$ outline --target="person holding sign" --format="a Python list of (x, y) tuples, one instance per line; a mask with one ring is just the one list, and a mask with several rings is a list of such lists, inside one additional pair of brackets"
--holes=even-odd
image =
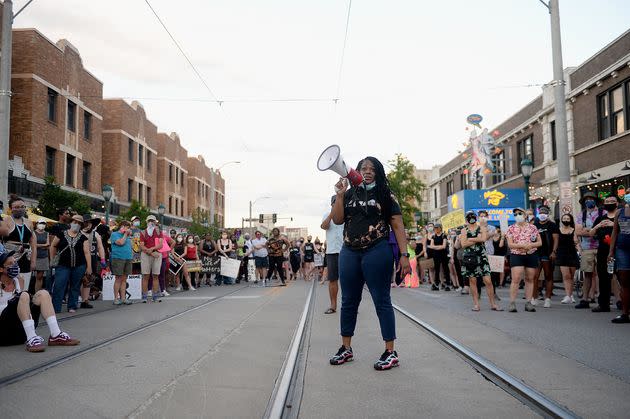
[(469, 279), (470, 290), (473, 300), (473, 306), (472, 311), (476, 312), (480, 311), (479, 300), (479, 291), (477, 285), (477, 278), (481, 277), (485, 285), (492, 311), (502, 311), (496, 303), (495, 300), (494, 290), (491, 281), (491, 272), (486, 250), (486, 241), (488, 240), (487, 221), (480, 223), (477, 222), (477, 216), (472, 210), (466, 214), (466, 224), (460, 235), (460, 242), (463, 249), (462, 276)]
[(154, 279), (152, 286), (152, 298), (153, 302), (161, 302), (161, 296), (159, 290), (159, 285), (158, 278), (160, 273), (162, 262), (162, 254), (160, 253), (163, 243), (162, 235), (157, 225), (157, 217), (150, 215), (146, 218), (147, 228), (140, 233), (140, 242), (139, 244), (141, 252), (140, 256), (141, 270), (143, 276), (142, 283), (142, 302), (147, 304), (149, 276), (153, 275)]
[[(227, 231), (221, 231), (221, 238), (218, 240), (217, 245), (218, 251), (220, 255), (226, 258), (230, 258), (230, 256), (234, 250), (232, 241), (228, 237)], [(226, 285), (230, 285), (234, 283), (234, 279), (227, 277), (227, 276), (219, 275), (217, 279), (217, 285), (220, 285), (222, 281)]]
[(218, 252), (217, 247), (215, 242), (212, 238), (212, 234), (208, 231), (199, 245), (199, 252), (201, 256), (203, 266), (202, 271), (199, 276), (199, 280), (197, 284), (198, 289), (201, 285), (202, 281), (201, 277), (203, 274), (205, 281), (205, 285), (211, 286), (212, 274), (208, 268), (211, 264), (210, 261), (216, 257)]
[(392, 193), (381, 162), (373, 157), (366, 157), (357, 166), (365, 182), (348, 190), (348, 181), (342, 177), (335, 186), (336, 198), (332, 210), (332, 221), (336, 224), (344, 224), (344, 240), (339, 259), (339, 279), (342, 292), (342, 304), (340, 318), (342, 345), (334, 356), (329, 361), (331, 365), (341, 365), (353, 359), (353, 352), (351, 342), (355, 330), (359, 305), (362, 299), (363, 287), (367, 284), (378, 316), (382, 337), (385, 342), (385, 351), (374, 364), (376, 371), (388, 370), (399, 365), (398, 353), (393, 349), (396, 337), (394, 312), (390, 297), (394, 258), (388, 240), (390, 232), (393, 228), (401, 258), (399, 266), (401, 278), (410, 273), (409, 255), (403, 221), (400, 207)]

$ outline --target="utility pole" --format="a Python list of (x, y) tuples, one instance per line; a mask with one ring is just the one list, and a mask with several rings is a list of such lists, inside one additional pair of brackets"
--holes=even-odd
[(13, 12), (12, 0), (4, 0), (3, 6), (2, 23), (2, 37), (0, 61), (0, 200), (6, 201), (8, 194), (8, 171), (9, 149), (11, 85), (12, 32)]
[(559, 7), (559, 0), (551, 0), (546, 4), (550, 14), (552, 46), (553, 68), (553, 80), (551, 84), (554, 86), (554, 104), (557, 158), (558, 181), (559, 193), (560, 197), (559, 204), (560, 214), (555, 214), (559, 219), (562, 213), (568, 212), (572, 213), (572, 199), (568, 141), (567, 132), (567, 124), (565, 94), (565, 85), (562, 52)]

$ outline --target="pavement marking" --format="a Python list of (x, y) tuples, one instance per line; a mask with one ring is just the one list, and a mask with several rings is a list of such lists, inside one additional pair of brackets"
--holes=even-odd
[(259, 295), (245, 295), (243, 296), (232, 296), (224, 297), (224, 299), (254, 299), (262, 297)]
[[(166, 297), (165, 300), (213, 300), (217, 298), (216, 296), (173, 296), (169, 297)], [(228, 297), (223, 297), (226, 298)]]

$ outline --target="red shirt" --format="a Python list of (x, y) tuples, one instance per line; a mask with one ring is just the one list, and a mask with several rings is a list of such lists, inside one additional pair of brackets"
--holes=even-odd
[[(506, 236), (511, 238), (514, 244), (519, 244), (534, 243), (537, 239), (539, 233), (537, 228), (533, 224), (526, 223), (521, 228), (518, 224), (514, 224), (509, 227)], [(532, 254), (536, 252), (536, 249), (531, 249), (527, 252), (522, 249), (510, 249), (511, 253), (518, 255)]]
[(196, 260), (197, 258), (197, 247), (195, 246), (186, 245), (186, 252), (185, 259), (190, 260)]
[(160, 231), (156, 228), (151, 236), (149, 236), (147, 231), (145, 230), (142, 231), (140, 237), (141, 242), (144, 244), (145, 248), (154, 248), (159, 240), (161, 238), (162, 238)]

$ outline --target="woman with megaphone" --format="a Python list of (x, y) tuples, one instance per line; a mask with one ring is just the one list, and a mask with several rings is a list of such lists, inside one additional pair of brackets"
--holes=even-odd
[(363, 182), (348, 189), (348, 180), (342, 177), (335, 186), (336, 198), (331, 214), (334, 224), (344, 224), (344, 242), (339, 258), (339, 279), (342, 292), (342, 304), (340, 318), (342, 345), (336, 354), (330, 360), (331, 365), (340, 365), (353, 359), (351, 341), (356, 325), (358, 308), (361, 301), (364, 284), (368, 287), (373, 300), (380, 325), (382, 337), (385, 342), (385, 351), (373, 366), (378, 370), (387, 370), (399, 365), (398, 354), (394, 349), (395, 331), (395, 318), (390, 295), (391, 288), (390, 284), (394, 266), (392, 250), (388, 242), (390, 229), (394, 231), (401, 257), (399, 267), (401, 276), (405, 277), (410, 271), (409, 256), (400, 206), (392, 194), (381, 162), (373, 157), (367, 157), (360, 161), (356, 170), (363, 176)]

